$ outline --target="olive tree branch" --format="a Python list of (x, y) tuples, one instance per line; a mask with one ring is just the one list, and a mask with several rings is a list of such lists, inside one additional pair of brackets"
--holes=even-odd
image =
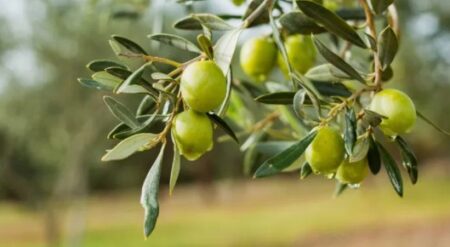
[[(368, 5), (367, 0), (359, 0), (360, 3), (365, 12), (367, 26), (373, 39), (377, 42), (377, 32), (375, 24), (374, 17)], [(374, 83), (376, 87), (377, 91), (381, 89), (382, 85), (382, 79), (381, 81), (382, 75), (382, 71), (381, 62), (378, 55), (378, 52), (374, 50), (373, 52), (374, 68), (375, 77), (374, 79)]]

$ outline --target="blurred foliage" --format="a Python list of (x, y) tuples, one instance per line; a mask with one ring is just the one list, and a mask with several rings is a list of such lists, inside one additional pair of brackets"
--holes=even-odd
[[(18, 1), (10, 7), (23, 12), (20, 16), (27, 16), (26, 20), (16, 23), (27, 28), (18, 28), (8, 15), (0, 15), (0, 54), (1, 58), (0, 99), (0, 197), (5, 196), (33, 202), (42, 202), (47, 195), (65, 195), (85, 193), (88, 188), (97, 190), (131, 186), (140, 186), (155, 154), (141, 154), (118, 164), (100, 164), (101, 155), (109, 144), (103, 134), (117, 122), (107, 113), (99, 94), (80, 87), (75, 79), (83, 73), (87, 74), (84, 64), (96, 57), (112, 58), (113, 54), (106, 44), (111, 33), (122, 34), (135, 40), (156, 54), (163, 54), (181, 60), (187, 59), (170, 48), (156, 46), (144, 37), (152, 31), (160, 32), (171, 27), (173, 19), (185, 15), (193, 6), (179, 6), (173, 1), (157, 1), (153, 3), (143, 0), (128, 1), (92, 0), (82, 4), (73, 0), (49, 0), (28, 2)], [(426, 1), (398, 1), (404, 33), (400, 56), (395, 65), (400, 73), (396, 74), (394, 87), (400, 86), (411, 95), (417, 103), (417, 107), (445, 127), (450, 125), (446, 107), (448, 105), (450, 52), (448, 45), (450, 41), (450, 3), (444, 0)], [(221, 145), (193, 166), (187, 166), (180, 180), (187, 181), (194, 177), (206, 182), (215, 177), (241, 176), (241, 157), (236, 146), (229, 146)], [(424, 155), (433, 155), (444, 152), (449, 146), (446, 140), (427, 126), (420, 124), (417, 132), (411, 136)], [(194, 5), (196, 12), (209, 7), (207, 2)], [(221, 155), (222, 159), (213, 161), (213, 156), (224, 152), (231, 155)], [(169, 170), (163, 170), (163, 179), (167, 180)]]

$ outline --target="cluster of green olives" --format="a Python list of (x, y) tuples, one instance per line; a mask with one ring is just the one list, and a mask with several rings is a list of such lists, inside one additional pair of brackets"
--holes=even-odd
[(218, 108), (224, 100), (226, 93), (226, 79), (222, 71), (214, 61), (206, 60), (192, 63), (185, 68), (181, 77), (180, 88), (182, 98), (189, 109), (176, 115), (173, 120), (172, 129), (172, 135), (179, 152), (187, 159), (192, 161), (198, 159), (206, 152), (212, 149), (213, 145), (213, 125), (206, 113)]
[[(368, 174), (368, 163), (367, 158), (352, 163), (345, 156), (344, 141), (339, 131), (333, 127), (327, 126), (319, 127), (316, 137), (306, 150), (305, 154), (305, 158), (315, 173), (326, 174), (336, 174), (336, 179), (344, 184), (360, 184)], [(375, 95), (369, 107), (369, 109), (385, 117), (380, 124), (380, 128), (386, 136), (392, 136), (407, 133), (412, 129), (416, 121), (416, 112), (415, 107), (411, 99), (404, 93), (398, 90), (392, 89), (385, 89)]]
[[(245, 42), (240, 53), (240, 61), (243, 71), (251, 78), (259, 82), (266, 80), (276, 63), (287, 78), (288, 76), (288, 69), (286, 64), (274, 41), (269, 37), (256, 37)], [(316, 51), (312, 40), (310, 36), (302, 35), (293, 35), (286, 38), (284, 45), (286, 49), (287, 55), (291, 65), (297, 71), (303, 74), (309, 70), (314, 65), (316, 58)]]

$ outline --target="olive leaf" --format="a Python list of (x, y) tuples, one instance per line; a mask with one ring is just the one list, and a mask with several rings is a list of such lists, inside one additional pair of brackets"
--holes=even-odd
[(335, 66), (329, 63), (325, 63), (309, 69), (305, 75), (308, 79), (315, 81), (329, 82), (333, 82), (351, 79), (352, 77), (343, 72)]
[(203, 27), (213, 30), (220, 31), (227, 31), (235, 28), (229, 24), (218, 16), (212, 14), (200, 13), (196, 13), (177, 21), (174, 25), (174, 28), (186, 30), (203, 30)]
[(370, 0), (370, 5), (372, 10), (378, 15), (383, 13), (389, 6), (390, 5), (395, 1), (393, 0)]
[(118, 87), (123, 80), (122, 79), (112, 75), (105, 71), (101, 71), (95, 73), (91, 76), (93, 80), (97, 81), (98, 83), (102, 85), (106, 88), (110, 88), (112, 87), (113, 89)]
[(137, 109), (136, 114), (137, 116), (149, 113), (151, 111), (156, 107), (156, 102), (151, 96), (147, 95), (141, 100), (141, 101)]
[(294, 111), (298, 117), (303, 118), (304, 114), (303, 109), (304, 103), (305, 105), (306, 95), (306, 91), (302, 89), (299, 89), (295, 94), (292, 101)]
[(395, 140), (401, 150), (402, 161), (403, 165), (407, 170), (412, 184), (416, 184), (417, 183), (418, 175), (418, 170), (417, 166), (418, 164), (417, 159), (413, 151), (406, 141), (400, 136), (397, 136)]
[(233, 71), (230, 65), (228, 72), (229, 70), (229, 72), (227, 75), (227, 81), (226, 94), (224, 99), (218, 111), (217, 110), (217, 114), (219, 117), (223, 117), (226, 113), (229, 106), (231, 97), (233, 80)]
[(393, 61), (398, 50), (398, 41), (395, 32), (390, 27), (386, 27), (380, 34), (378, 45), (378, 54), (382, 67), (383, 70), (386, 70), (392, 62)]
[(99, 90), (109, 91), (113, 91), (114, 89), (117, 85), (115, 82), (109, 83), (100, 82), (92, 79), (86, 78), (77, 78), (78, 82), (83, 86), (89, 88), (91, 88)]
[(175, 187), (179, 176), (181, 163), (180, 157), (180, 153), (177, 146), (176, 142), (174, 139), (173, 135), (171, 135), (173, 147), (173, 157), (171, 171), (170, 175), (169, 190), (169, 195), (172, 195), (173, 191)]
[(272, 157), (267, 160), (259, 167), (255, 173), (254, 177), (257, 178), (273, 175), (279, 172), (288, 167), (301, 156), (309, 145), (314, 139), (317, 133), (316, 131), (311, 131), (308, 135), (304, 137), (301, 141), (291, 146), (285, 150)]
[(126, 48), (128, 50), (132, 52), (137, 54), (141, 54), (148, 55), (148, 53), (140, 46), (136, 43), (124, 37), (117, 35), (111, 35), (112, 39), (116, 41)]
[[(138, 69), (131, 74), (127, 79), (123, 81), (120, 85), (115, 91), (117, 94), (124, 93), (131, 93), (130, 88), (137, 87), (135, 86), (141, 87), (143, 86), (137, 85), (138, 84), (143, 80), (142, 77), (146, 69), (150, 66), (151, 66), (151, 63), (145, 63)], [(142, 92), (144, 93), (148, 92), (154, 95), (158, 94), (154, 88), (152, 87), (145, 87), (145, 91)]]
[(386, 149), (379, 143), (377, 143), (378, 149), (380, 152), (383, 162), (385, 168), (389, 177), (390, 181), (394, 188), (397, 194), (401, 197), (403, 196), (403, 183), (401, 174), (399, 169), (395, 161)]
[(269, 14), (270, 14), (268, 10), (269, 6), (265, 3), (268, 0), (252, 0), (248, 6), (247, 10), (242, 18), (245, 22), (250, 16), (254, 16), (251, 18), (254, 19), (246, 23), (246, 28), (252, 27), (257, 25), (269, 23)]
[(146, 238), (151, 234), (154, 229), (159, 213), (159, 200), (158, 202), (159, 187), (163, 157), (166, 144), (164, 142), (158, 155), (144, 181), (142, 189), (140, 202), (143, 208), (145, 213), (144, 222), (144, 234)]
[(326, 29), (330, 32), (362, 48), (368, 48), (364, 42), (355, 30), (349, 25), (341, 18), (331, 11), (319, 4), (315, 3), (311, 1), (297, 1), (297, 4), (304, 14), (313, 19), (320, 24)]
[(203, 34), (199, 34), (197, 37), (197, 41), (200, 46), (202, 50), (207, 56), (210, 59), (214, 59), (214, 52), (213, 47), (209, 38)]
[(373, 111), (366, 109), (364, 109), (364, 115), (362, 119), (362, 121), (368, 124), (373, 127), (376, 127), (381, 124), (381, 123), (383, 119), (387, 119), (388, 118), (384, 116)]
[(293, 11), (288, 13), (281, 16), (279, 20), (282, 27), (290, 34), (305, 34), (303, 35), (312, 34), (316, 34), (325, 32), (326, 30), (322, 27), (316, 24), (312, 19), (308, 17), (304, 14), (299, 11)]
[(348, 185), (346, 184), (340, 183), (338, 180), (336, 183), (335, 189), (333, 195), (334, 198), (336, 198), (342, 194), (348, 187)]
[(144, 132), (157, 133), (161, 132), (165, 125), (165, 122), (169, 119), (169, 115), (152, 114), (150, 115), (141, 115), (135, 118), (140, 122), (140, 126), (135, 128), (131, 128), (124, 123), (121, 123), (114, 127), (109, 133), (107, 139), (117, 139), (121, 140), (135, 134)]
[(296, 93), (294, 92), (277, 92), (273, 93), (270, 93), (258, 96), (255, 100), (261, 103), (268, 104), (286, 105), (290, 105), (293, 103), (293, 99)]
[(356, 115), (354, 109), (355, 108), (347, 108), (345, 114), (345, 129), (344, 134), (345, 148), (347, 152), (348, 155), (352, 155), (354, 146), (357, 138), (357, 131), (356, 133), (357, 127), (357, 122)]
[(226, 121), (221, 118), (216, 114), (213, 112), (208, 112), (207, 115), (213, 122), (223, 130), (237, 143), (239, 143), (239, 141), (236, 135), (229, 125), (226, 122)]
[(94, 72), (97, 72), (102, 71), (109, 67), (119, 67), (125, 69), (127, 67), (117, 62), (109, 60), (105, 60), (103, 59), (101, 60), (94, 60), (87, 64), (86, 67), (90, 70)]
[(149, 39), (157, 41), (167, 45), (169, 45), (179, 49), (191, 52), (200, 54), (201, 50), (194, 44), (188, 40), (182, 37), (176, 35), (170, 34), (161, 33), (157, 34), (152, 34), (147, 36)]
[(364, 159), (367, 155), (369, 150), (370, 142), (368, 137), (363, 137), (358, 139), (357, 139), (355, 143), (351, 154), (349, 158), (349, 162), (352, 163), (357, 162)]
[(446, 135), (449, 136), (450, 136), (450, 132), (443, 129), (436, 124), (427, 117), (420, 112), (418, 111), (416, 111), (417, 116), (423, 120), (435, 129), (441, 133)]
[(367, 156), (369, 167), (370, 171), (375, 175), (379, 172), (381, 168), (381, 164), (380, 155), (377, 145), (372, 136), (370, 138), (370, 144)]
[(125, 69), (121, 67), (117, 67), (113, 66), (115, 67), (111, 67), (105, 68), (105, 70), (104, 71), (123, 80), (124, 80), (133, 73), (127, 69)]
[(305, 162), (302, 166), (300, 170), (300, 179), (304, 179), (308, 177), (309, 175), (313, 173), (313, 171), (311, 167), (308, 162)]
[(214, 47), (214, 60), (221, 69), (226, 77), (227, 76), (230, 66), (236, 47), (239, 37), (243, 29), (233, 29), (223, 34), (223, 35), (216, 43)]
[(107, 153), (100, 159), (103, 161), (108, 161), (121, 160), (126, 158), (139, 151), (147, 150), (147, 149), (156, 143), (152, 143), (157, 135), (149, 133), (139, 133), (141, 134), (136, 134), (125, 139), (120, 142), (112, 149), (107, 151)]
[(313, 40), (315, 45), (322, 56), (330, 63), (348, 75), (352, 78), (357, 80), (365, 85), (365, 81), (359, 73), (350, 65), (344, 60), (325, 46), (324, 44), (314, 37), (313, 36)]
[(130, 111), (127, 107), (113, 98), (109, 96), (104, 96), (103, 100), (108, 107), (112, 114), (120, 121), (124, 123), (130, 127), (131, 128), (137, 128), (140, 124), (134, 115)]

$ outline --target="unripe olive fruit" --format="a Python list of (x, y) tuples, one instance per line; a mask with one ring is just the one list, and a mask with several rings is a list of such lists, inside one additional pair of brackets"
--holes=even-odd
[(237, 6), (239, 6), (243, 4), (244, 2), (245, 4), (245, 0), (232, 0), (233, 4)]
[(192, 161), (198, 159), (206, 152), (212, 149), (213, 145), (213, 126), (206, 114), (197, 112), (192, 110), (187, 110), (175, 116), (172, 127), (172, 134), (179, 151), (185, 158)]
[(413, 101), (404, 93), (398, 90), (394, 89), (386, 89), (377, 93), (373, 98), (369, 109), (388, 118), (387, 119), (383, 119), (380, 125), (383, 132), (387, 135), (391, 136), (395, 136), (399, 134), (403, 134), (409, 132), (413, 127), (416, 121), (416, 110)]
[(348, 159), (345, 159), (341, 164), (338, 169), (336, 174), (336, 178), (340, 183), (345, 184), (358, 184), (360, 183), (367, 177), (368, 173), (368, 162), (366, 158), (356, 162), (350, 163)]
[(339, 7), (340, 3), (339, 3), (335, 0), (324, 0), (323, 2), (323, 6), (328, 9), (332, 11), (335, 11), (339, 9)]
[(339, 132), (335, 129), (328, 126), (326, 126), (319, 129), (316, 136), (312, 142), (306, 150), (305, 155), (305, 159), (310, 165), (314, 172), (321, 173), (326, 175), (335, 172), (344, 159), (345, 152), (344, 147), (344, 142)]
[(245, 42), (241, 49), (240, 54), (240, 63), (243, 70), (248, 76), (258, 81), (264, 81), (272, 69), (276, 61), (277, 51), (276, 45), (272, 39), (265, 37), (258, 37), (249, 40)]
[[(288, 57), (293, 69), (303, 74), (307, 72), (314, 65), (316, 57), (316, 51), (312, 40), (310, 36), (298, 35), (294, 35), (288, 37), (285, 42), (285, 46)], [(287, 77), (289, 72), (287, 66), (281, 53), (278, 53), (278, 64), (283, 74)]]
[(222, 71), (214, 61), (198, 61), (187, 66), (182, 75), (181, 79), (180, 88), (182, 96), (187, 105), (192, 109), (199, 112), (208, 112), (218, 107), (224, 100), (226, 93), (226, 80)]

